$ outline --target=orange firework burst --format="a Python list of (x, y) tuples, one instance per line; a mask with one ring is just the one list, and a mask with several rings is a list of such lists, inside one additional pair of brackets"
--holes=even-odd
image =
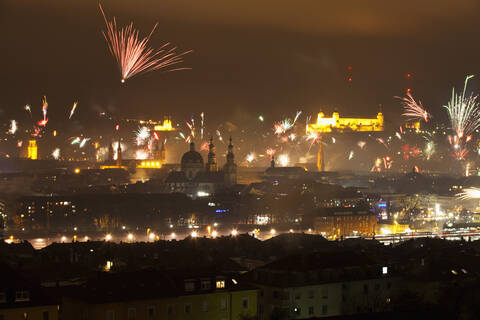
[[(181, 53), (176, 53), (177, 47), (170, 47), (170, 43), (165, 43), (158, 49), (154, 49), (148, 46), (148, 42), (158, 24), (154, 26), (148, 37), (142, 38), (139, 37), (139, 31), (133, 27), (133, 21), (128, 26), (117, 29), (115, 16), (112, 21), (108, 21), (101, 5), (99, 4), (100, 9), (105, 21), (107, 32), (102, 31), (108, 45), (109, 50), (116, 60), (121, 73), (122, 83), (129, 78), (135, 75), (169, 67), (183, 62), (182, 57), (191, 52), (191, 50)], [(180, 68), (168, 69), (168, 71), (184, 70), (190, 68)]]

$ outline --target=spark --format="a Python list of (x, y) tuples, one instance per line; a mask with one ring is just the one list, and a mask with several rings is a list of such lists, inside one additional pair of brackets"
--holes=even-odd
[(90, 139), (91, 138), (86, 138), (82, 139), (82, 140), (79, 145), (80, 148), (83, 148)]
[(13, 135), (14, 134), (16, 133), (17, 129), (18, 129), (16, 120), (11, 120), (11, 125), (9, 131), (9, 133)]
[(365, 141), (359, 141), (357, 144), (360, 149), (363, 149), (365, 147), (366, 143)]
[(354, 156), (354, 151), (352, 151), (354, 150), (350, 151), (348, 158), (348, 160), (351, 160)]
[(200, 147), (200, 151), (208, 151), (209, 149), (209, 142), (203, 142)]
[(424, 153), (426, 157), (427, 160), (429, 160), (433, 154), (434, 154), (436, 150), (435, 149), (435, 143), (432, 141), (428, 141), (426, 144), (424, 151)]
[(150, 130), (148, 127), (142, 126), (144, 127), (140, 127), (134, 132), (136, 135), (136, 141), (137, 145), (139, 145), (144, 144), (146, 140), (150, 137)]
[(262, 115), (258, 115), (260, 116), (258, 117), (259, 121), (264, 122), (264, 117)]
[(461, 200), (467, 200), (476, 199), (480, 199), (480, 188), (472, 187), (470, 188), (466, 188), (460, 193), (456, 194), (457, 198)]
[(24, 110), (28, 112), (31, 118), (32, 116), (31, 109), (30, 105), (26, 104), (24, 107)]
[(288, 166), (289, 162), (290, 162), (289, 157), (287, 154), (281, 154), (280, 156), (279, 154), (278, 160), (281, 166), (284, 167)]
[(451, 100), (444, 106), (447, 110), (451, 123), (452, 129), (459, 138), (470, 135), (474, 131), (480, 126), (480, 113), (478, 109), (477, 95), (470, 94), (469, 96), (466, 96), (466, 89), (468, 82), (474, 75), (470, 75), (466, 77), (463, 90), (461, 95), (456, 94), (454, 87), (452, 90)]
[(138, 160), (144, 160), (148, 158), (148, 153), (147, 151), (142, 149), (138, 149), (137, 151), (136, 149), (135, 158)]
[(276, 150), (272, 148), (267, 148), (265, 152), (268, 156), (272, 157), (276, 154)]
[(78, 104), (78, 101), (77, 101), (73, 103), (73, 106), (70, 113), (69, 118), (70, 119), (71, 119), (75, 111)]
[[(155, 24), (152, 30), (148, 36), (144, 38), (139, 38), (139, 30), (135, 29), (132, 21), (128, 26), (117, 29), (117, 25), (115, 16), (112, 21), (108, 21), (101, 5), (99, 4), (100, 10), (104, 18), (107, 30), (102, 32), (112, 56), (116, 59), (121, 75), (121, 82), (124, 83), (127, 79), (139, 74), (161, 69), (165, 69), (183, 62), (183, 56), (191, 52), (191, 50), (180, 53), (176, 53), (177, 47), (170, 47), (170, 43), (165, 43), (158, 49), (154, 49), (148, 46), (149, 41), (158, 24)], [(190, 68), (178, 68), (170, 69), (167, 71), (172, 71), (189, 69)]]
[(246, 161), (250, 164), (255, 160), (255, 154), (253, 153), (249, 153), (246, 157)]
[(53, 150), (52, 154), (51, 154), (54, 159), (57, 160), (60, 158), (60, 150), (61, 149), (57, 148)]
[(44, 118), (46, 119), (43, 119), (37, 122), (37, 125), (42, 127), (46, 127), (46, 126), (48, 122), (48, 118)]
[(395, 134), (397, 138), (401, 140), (402, 138), (400, 133), (398, 132), (395, 133)]
[(423, 120), (428, 123), (430, 116), (430, 115), (425, 109), (422, 104), (421, 101), (416, 102), (410, 92), (407, 92), (407, 96), (405, 97), (394, 97), (401, 100), (404, 109), (404, 113), (401, 115), (408, 117), (412, 119), (418, 119)]

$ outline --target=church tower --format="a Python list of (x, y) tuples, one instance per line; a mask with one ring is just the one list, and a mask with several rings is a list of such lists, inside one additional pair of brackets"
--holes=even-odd
[(112, 162), (113, 164), (114, 158), (114, 151), (113, 147), (112, 142), (110, 142), (108, 148), (108, 161)]
[(164, 141), (162, 141), (162, 145), (160, 151), (160, 161), (162, 165), (162, 166), (166, 164), (166, 149)]
[(156, 139), (153, 152), (153, 156), (154, 160), (159, 161), (163, 166), (166, 162), (166, 150), (164, 141), (163, 140), (160, 147), (160, 141)]
[(208, 160), (206, 166), (206, 171), (209, 172), (213, 172), (217, 171), (217, 164), (215, 152), (215, 147), (213, 143), (213, 139), (211, 136), (210, 141), (209, 147)]
[(116, 163), (117, 167), (121, 167), (122, 165), (122, 152), (120, 140), (119, 138), (117, 149), (117, 158)]
[(231, 186), (237, 184), (237, 166), (234, 161), (234, 155), (233, 151), (232, 138), (230, 137), (226, 159), (227, 160), (225, 165), (223, 169), (225, 183), (227, 186)]

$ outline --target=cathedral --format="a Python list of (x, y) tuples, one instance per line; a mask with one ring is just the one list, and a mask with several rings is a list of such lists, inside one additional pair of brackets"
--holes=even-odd
[(193, 197), (202, 196), (206, 196), (214, 194), (223, 189), (236, 185), (237, 181), (237, 167), (235, 163), (233, 149), (232, 140), (230, 137), (226, 159), (226, 163), (222, 170), (218, 170), (215, 148), (212, 137), (210, 139), (208, 156), (206, 165), (200, 153), (195, 150), (195, 145), (193, 141), (190, 144), (190, 150), (183, 155), (181, 159), (181, 171), (171, 171), (166, 180), (167, 192), (176, 192), (185, 193)]

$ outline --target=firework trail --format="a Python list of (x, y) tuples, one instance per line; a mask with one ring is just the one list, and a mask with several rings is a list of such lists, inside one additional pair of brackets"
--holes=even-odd
[(71, 142), (70, 142), (72, 145), (81, 143), (81, 141), (82, 141), (80, 137), (74, 137), (70, 138), (71, 140)]
[(404, 113), (401, 115), (408, 117), (412, 119), (418, 119), (423, 120), (426, 122), (428, 122), (431, 116), (430, 115), (425, 109), (422, 104), (421, 101), (416, 102), (412, 95), (408, 92), (406, 97), (394, 97), (401, 100), (404, 109)]
[(42, 100), (42, 108), (43, 118), (43, 122), (45, 122), (45, 125), (47, 121), (48, 123), (48, 120), (46, 116), (47, 116), (48, 103), (45, 95)]
[(478, 104), (477, 100), (478, 96), (471, 94), (466, 97), (466, 89), (468, 82), (474, 75), (470, 75), (466, 77), (463, 90), (461, 95), (456, 94), (454, 87), (452, 90), (451, 100), (444, 106), (447, 110), (451, 123), (452, 129), (459, 138), (469, 135), (480, 126), (480, 113), (478, 109)]
[(354, 151), (352, 151), (354, 150), (350, 151), (348, 158), (348, 160), (349, 160), (353, 159), (354, 155)]
[(74, 103), (69, 116), (69, 119), (71, 119), (75, 111), (78, 104), (78, 101), (74, 102)]
[(200, 128), (201, 134), (201, 139), (203, 139), (204, 133), (204, 112), (202, 112), (200, 116), (201, 116), (201, 130)]
[(463, 200), (480, 199), (480, 188), (470, 187), (472, 188), (467, 188), (463, 189), (463, 192), (456, 194), (456, 195), (459, 200)]
[(83, 148), (86, 144), (86, 142), (90, 140), (90, 138), (84, 138), (79, 144), (79, 148)]
[(11, 125), (9, 131), (9, 133), (13, 135), (14, 134), (15, 134), (18, 128), (17, 125), (16, 120), (11, 120)]
[[(133, 21), (128, 26), (118, 29), (115, 16), (112, 21), (108, 21), (101, 5), (99, 3), (99, 7), (104, 19), (107, 30), (102, 32), (111, 53), (116, 60), (121, 74), (121, 82), (123, 83), (129, 78), (139, 74), (161, 69), (165, 69), (183, 62), (183, 56), (191, 52), (191, 50), (180, 53), (176, 53), (177, 47), (170, 47), (170, 43), (165, 43), (158, 49), (154, 49), (148, 46), (149, 41), (158, 24), (155, 24), (152, 30), (148, 36), (144, 38), (139, 38), (139, 31), (133, 27)], [(168, 71), (184, 70), (190, 68), (179, 68), (169, 69)]]
[(388, 149), (388, 145), (385, 143), (384, 139), (380, 138), (376, 138), (377, 141), (382, 144)]

